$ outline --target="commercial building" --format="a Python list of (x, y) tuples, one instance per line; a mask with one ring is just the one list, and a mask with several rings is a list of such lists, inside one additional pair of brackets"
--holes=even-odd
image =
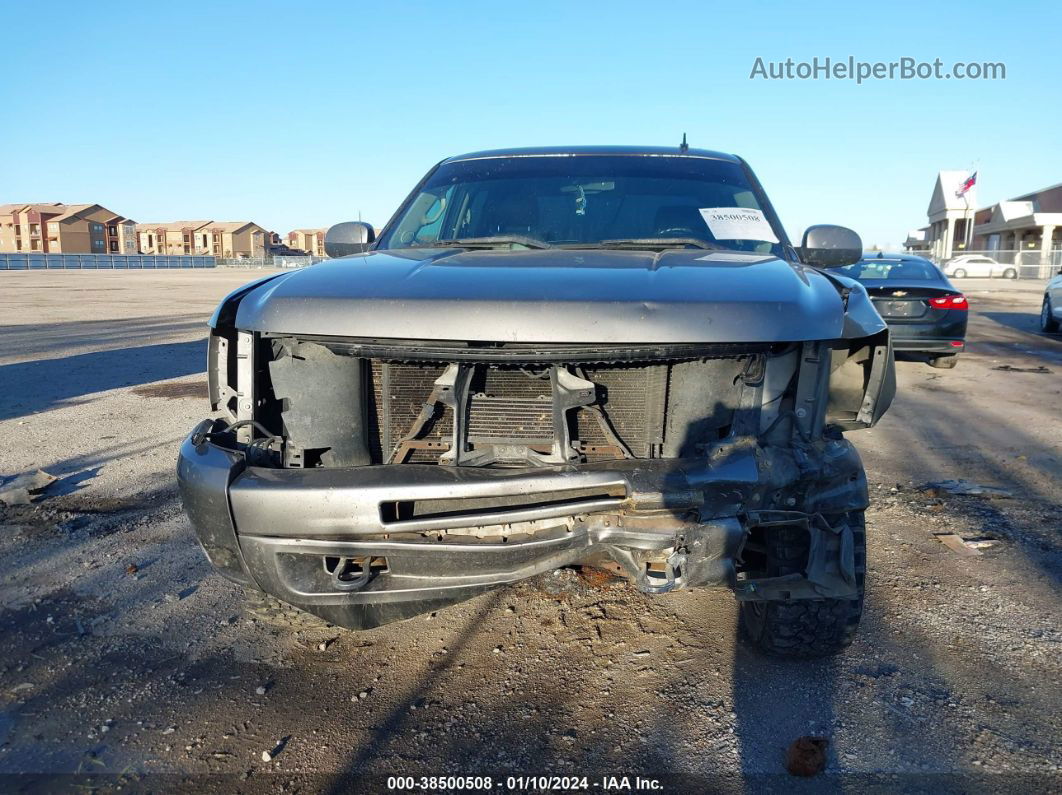
[(1049, 268), (1056, 265), (1062, 248), (1062, 183), (998, 203), (977, 211), (973, 231), (973, 248), (990, 252), (1012, 251), (1019, 254), (1019, 264), (1027, 265), (1043, 261)]
[(908, 233), (904, 248), (941, 262), (962, 254), (975, 254), (988, 256), (1001, 263), (1018, 265), (1023, 276), (1044, 277), (1062, 265), (1062, 183), (978, 209), (976, 202), (976, 186), (962, 194), (960, 189), (970, 173), (965, 171), (940, 171), (927, 212), (929, 225)]
[(955, 253), (965, 250), (969, 246), (977, 202), (977, 185), (962, 193), (961, 188), (971, 174), (967, 171), (947, 170), (939, 172), (927, 211), (928, 225), (908, 233), (905, 247), (911, 251), (917, 251), (940, 260), (950, 259)]
[(98, 204), (26, 203), (0, 204), (0, 252), (15, 252), (118, 254), (137, 254), (137, 243), (134, 222)]

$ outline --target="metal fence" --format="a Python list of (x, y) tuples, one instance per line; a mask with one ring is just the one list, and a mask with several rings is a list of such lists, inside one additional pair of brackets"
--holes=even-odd
[(217, 267), (246, 268), (297, 268), (306, 267), (326, 258), (314, 256), (273, 256), (260, 258), (217, 258)]
[(992, 259), (1001, 266), (1014, 267), (1018, 278), (1043, 280), (1054, 275), (1062, 268), (1062, 249), (1055, 249), (1043, 257), (1039, 248), (1020, 250), (965, 250), (954, 252), (951, 258), (943, 259), (928, 251), (910, 251), (911, 254), (928, 259), (940, 266), (946, 265), (957, 258), (967, 256), (986, 257)]
[(180, 256), (85, 254), (0, 253), (0, 270), (79, 269), (96, 270), (161, 269), (216, 268), (215, 258), (206, 256)]
[(84, 269), (88, 270), (175, 269), (232, 267), (237, 268), (295, 268), (306, 267), (324, 258), (310, 256), (302, 257), (280, 256), (276, 257), (227, 259), (210, 256), (180, 255), (55, 254), (38, 252), (0, 253), (0, 270)]

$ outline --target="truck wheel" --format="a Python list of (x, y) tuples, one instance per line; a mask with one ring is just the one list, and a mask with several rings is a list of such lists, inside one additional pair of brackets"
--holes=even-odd
[(928, 364), (934, 368), (945, 369), (952, 369), (956, 367), (958, 360), (958, 356), (954, 354), (946, 354), (932, 357), (928, 360)]
[(1059, 321), (1054, 318), (1052, 305), (1049, 297), (1045, 296), (1044, 299), (1040, 316), (1040, 322), (1041, 330), (1046, 333), (1057, 333), (1061, 327)]
[[(866, 560), (866, 543), (863, 510), (847, 513), (847, 520), (853, 532), (858, 598), (850, 600), (836, 599), (781, 601), (741, 601), (740, 619), (744, 633), (759, 649), (773, 656), (793, 658), (813, 658), (834, 655), (851, 644), (862, 614)], [(765, 534), (767, 576), (780, 576), (804, 570), (810, 545), (807, 531), (793, 527), (779, 527)], [(841, 521), (844, 516), (831, 516), (826, 519), (832, 523)]]

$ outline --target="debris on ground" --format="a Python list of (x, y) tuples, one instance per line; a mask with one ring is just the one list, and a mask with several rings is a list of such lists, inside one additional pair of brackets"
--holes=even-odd
[(1026, 368), (1015, 367), (1011, 365), (1004, 364), (991, 368), (996, 371), (1017, 372), (1026, 373), (1049, 374), (1053, 371), (1042, 365), (1036, 367)]
[(979, 556), (982, 554), (978, 548), (968, 544), (958, 535), (954, 533), (934, 533), (935, 538), (950, 549), (964, 556)]
[(992, 499), (1007, 499), (1013, 497), (1012, 492), (1003, 488), (985, 485), (963, 479), (955, 479), (929, 483), (925, 490), (942, 491), (952, 495), (965, 496), (983, 496)]
[(149, 384), (131, 389), (132, 393), (140, 397), (153, 398), (180, 399), (181, 398), (206, 399), (208, 392), (208, 385), (206, 379), (194, 382), (164, 383)]
[(581, 566), (578, 571), (579, 576), (583, 579), (586, 585), (591, 588), (604, 588), (617, 583), (620, 579), (616, 572), (603, 568), (587, 566)]
[(20, 474), (9, 478), (0, 485), (0, 501), (10, 505), (23, 505), (31, 503), (32, 496), (42, 491), (58, 479), (41, 469), (37, 470)]
[(789, 747), (786, 754), (786, 769), (791, 775), (803, 777), (811, 777), (816, 775), (824, 769), (826, 762), (826, 750), (829, 744), (827, 739), (823, 737), (803, 736), (793, 742)]
[(261, 752), (261, 758), (263, 762), (269, 762), (276, 758), (285, 748), (290, 739), (290, 736), (282, 738), (271, 750), (265, 750)]

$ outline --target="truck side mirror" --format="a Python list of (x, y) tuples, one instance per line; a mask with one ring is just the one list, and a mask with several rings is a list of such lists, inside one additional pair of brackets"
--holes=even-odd
[(798, 253), (805, 264), (821, 267), (840, 267), (858, 262), (862, 256), (862, 242), (860, 236), (852, 230), (845, 227), (833, 225), (816, 225), (808, 228), (804, 233), (801, 246)]
[(365, 252), (375, 240), (375, 234), (373, 228), (368, 224), (358, 221), (340, 223), (332, 226), (326, 231), (324, 245), (326, 254), (330, 257), (341, 257)]

